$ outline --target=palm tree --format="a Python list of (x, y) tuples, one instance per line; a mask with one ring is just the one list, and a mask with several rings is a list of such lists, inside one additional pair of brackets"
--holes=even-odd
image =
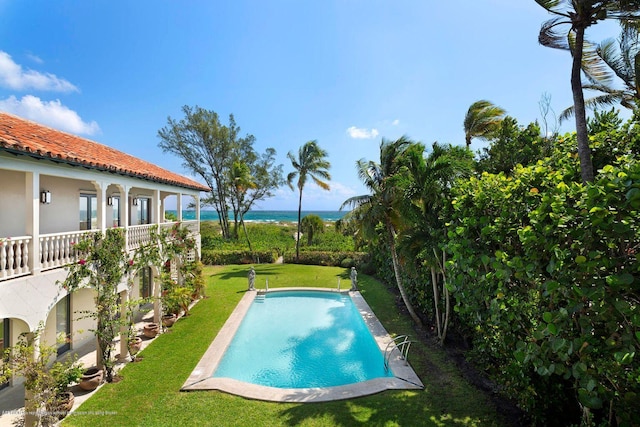
[(246, 238), (250, 252), (252, 251), (252, 247), (246, 228), (244, 217), (245, 210), (243, 208), (244, 200), (248, 190), (257, 187), (254, 177), (251, 174), (249, 167), (246, 163), (239, 161), (234, 161), (230, 170), (231, 192), (232, 193), (231, 197), (234, 214), (234, 229), (233, 233), (235, 238), (237, 238), (238, 217)]
[(506, 112), (501, 108), (486, 100), (480, 100), (473, 103), (469, 108), (465, 116), (463, 125), (465, 133), (465, 141), (468, 150), (470, 148), (471, 140), (474, 138), (486, 139), (491, 137), (497, 130)]
[(398, 250), (408, 259), (416, 260), (414, 265), (416, 269), (424, 266), (430, 269), (433, 295), (436, 330), (441, 345), (445, 341), (450, 315), (450, 302), (445, 265), (446, 261), (444, 246), (446, 239), (445, 219), (443, 212), (450, 196), (450, 191), (456, 179), (470, 174), (473, 168), (473, 154), (463, 147), (434, 143), (431, 151), (426, 158), (421, 152), (413, 151), (408, 166), (410, 174), (409, 184), (404, 192), (410, 197), (403, 198), (403, 205), (401, 209), (406, 220), (399, 234)]
[(423, 146), (403, 137), (395, 141), (388, 141), (383, 139), (380, 145), (380, 164), (362, 159), (357, 161), (357, 168), (358, 176), (366, 187), (370, 190), (370, 194), (355, 196), (348, 199), (341, 205), (340, 210), (348, 206), (354, 209), (347, 215), (357, 222), (362, 233), (374, 240), (378, 238), (376, 231), (378, 224), (383, 225), (390, 249), (393, 269), (397, 285), (405, 306), (417, 325), (422, 326), (421, 320), (417, 315), (410, 301), (401, 279), (400, 272), (400, 265), (396, 247), (396, 228), (400, 225), (402, 217), (400, 210), (396, 208), (403, 197), (398, 184), (404, 178), (403, 174), (406, 170), (406, 165), (403, 164), (407, 150), (412, 149), (423, 150)]
[(325, 226), (323, 220), (317, 215), (313, 214), (309, 214), (304, 217), (301, 222), (301, 226), (303, 230), (307, 235), (307, 245), (310, 246), (313, 244), (313, 238), (319, 234), (323, 233)]
[[(594, 174), (591, 153), (589, 146), (584, 95), (582, 88), (581, 74), (585, 41), (585, 32), (587, 28), (602, 20), (611, 19), (620, 21), (624, 28), (637, 26), (640, 19), (640, 0), (534, 0), (541, 6), (556, 17), (543, 23), (539, 35), (539, 42), (544, 46), (571, 51), (573, 57), (571, 75), (571, 84), (574, 106), (578, 152), (580, 160), (582, 182), (593, 182)], [(563, 25), (568, 27), (566, 32), (558, 31), (557, 27)]]
[(296, 243), (296, 260), (299, 260), (299, 245), (301, 233), (301, 217), (302, 197), (303, 189), (309, 177), (321, 188), (328, 191), (330, 187), (326, 181), (330, 181), (331, 177), (328, 171), (330, 164), (326, 158), (328, 153), (319, 147), (316, 140), (312, 140), (307, 142), (299, 149), (297, 159), (291, 151), (287, 155), (291, 162), (295, 170), (289, 173), (287, 177), (287, 181), (290, 188), (294, 190), (293, 183), (294, 179), (298, 176), (297, 187), (299, 191), (299, 200), (297, 230)]
[[(617, 43), (612, 39), (607, 39), (592, 49), (590, 44), (585, 46), (585, 57), (583, 61), (583, 71), (590, 83), (583, 85), (583, 89), (598, 91), (603, 93), (590, 99), (585, 100), (585, 107), (592, 109), (619, 104), (632, 110), (640, 106), (640, 42), (637, 31), (628, 32), (624, 30)], [(566, 119), (574, 114), (574, 107), (568, 107), (559, 117), (561, 121)], [(624, 84), (622, 88), (613, 87), (613, 83), (616, 78)]]

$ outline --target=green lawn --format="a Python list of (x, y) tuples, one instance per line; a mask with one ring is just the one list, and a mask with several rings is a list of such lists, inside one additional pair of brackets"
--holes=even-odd
[[(467, 383), (439, 349), (417, 342), (412, 345), (409, 360), (426, 387), (424, 391), (390, 391), (367, 397), (326, 403), (304, 404), (276, 403), (249, 400), (215, 391), (181, 392), (179, 390), (247, 288), (247, 266), (205, 267), (207, 297), (196, 305), (189, 316), (178, 321), (169, 332), (160, 336), (141, 353), (143, 360), (127, 365), (121, 372), (123, 379), (119, 382), (105, 385), (63, 422), (63, 426), (189, 426), (193, 425), (242, 426), (493, 426), (502, 425), (496, 411), (485, 396)], [(292, 265), (257, 265), (256, 288), (263, 288), (267, 278), (270, 288), (287, 286), (336, 287), (340, 277), (342, 289), (349, 287), (348, 270), (341, 268)], [(409, 318), (396, 311), (396, 297), (382, 284), (371, 278), (361, 274), (359, 278), (360, 291), (391, 335), (407, 334), (415, 337)]]

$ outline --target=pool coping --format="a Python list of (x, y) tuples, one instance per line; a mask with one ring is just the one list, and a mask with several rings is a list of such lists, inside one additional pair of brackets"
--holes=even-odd
[[(335, 387), (317, 388), (279, 388), (257, 385), (228, 378), (215, 378), (211, 376), (219, 364), (246, 313), (256, 297), (265, 294), (264, 290), (246, 292), (202, 357), (199, 362), (183, 385), (180, 391), (217, 390), (251, 399), (278, 402), (295, 402), (304, 403), (329, 401), (346, 399), (374, 394), (387, 390), (424, 390), (424, 386), (408, 362), (402, 358), (398, 351), (393, 351), (388, 363), (395, 377), (378, 378), (358, 383)], [(359, 311), (382, 353), (392, 339), (377, 318), (359, 291), (339, 291), (349, 295)], [(308, 288), (288, 287), (271, 289), (267, 292), (300, 290), (340, 292), (336, 289), (324, 288)]]

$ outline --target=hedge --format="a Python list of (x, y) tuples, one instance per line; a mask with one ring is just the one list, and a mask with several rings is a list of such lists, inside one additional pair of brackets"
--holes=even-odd
[(203, 249), (201, 258), (203, 263), (207, 265), (219, 265), (242, 264), (273, 263), (276, 259), (276, 253), (272, 251), (243, 251), (239, 250), (235, 251), (231, 251)]

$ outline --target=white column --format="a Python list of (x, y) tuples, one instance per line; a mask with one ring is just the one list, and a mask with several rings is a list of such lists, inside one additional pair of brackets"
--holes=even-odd
[(160, 191), (158, 190), (154, 190), (153, 193), (152, 211), (153, 213), (152, 223), (159, 224), (163, 222), (164, 218), (162, 214), (161, 204)]
[(195, 218), (198, 222), (197, 224), (198, 229), (197, 230), (199, 234), (200, 220), (200, 196), (198, 193), (195, 197), (194, 195), (195, 203)]
[(180, 223), (183, 219), (182, 214), (182, 195), (183, 194), (179, 193), (177, 195), (177, 203), (176, 207), (177, 213), (177, 219)]
[(123, 222), (122, 226), (126, 228), (131, 225), (130, 212), (130, 194), (129, 194), (131, 187), (129, 186), (122, 187), (123, 193), (121, 202), (122, 216), (123, 214), (122, 221)]
[(98, 182), (93, 183), (96, 189), (97, 195), (97, 204), (98, 202), (97, 210), (97, 214), (98, 228), (103, 232), (105, 232), (107, 227), (106, 222), (106, 195), (107, 183), (102, 181)]
[(36, 274), (41, 270), (40, 253), (40, 244), (39, 240), (40, 236), (40, 176), (38, 172), (26, 172), (25, 175), (26, 225), (26, 234), (31, 236), (32, 240), (29, 246), (29, 252), (28, 265), (32, 274)]

